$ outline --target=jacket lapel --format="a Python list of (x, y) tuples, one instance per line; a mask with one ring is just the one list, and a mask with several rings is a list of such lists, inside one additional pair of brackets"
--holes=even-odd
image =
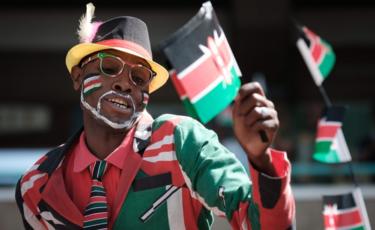
[(142, 162), (142, 155), (148, 144), (150, 140), (153, 118), (145, 111), (142, 116), (137, 125), (134, 135), (133, 146), (129, 146), (128, 150), (123, 154), (126, 154), (122, 171), (119, 182), (118, 189), (118, 193), (115, 199), (114, 205), (115, 204), (113, 216), (113, 224), (115, 222), (127, 195), (130, 187), (141, 166)]

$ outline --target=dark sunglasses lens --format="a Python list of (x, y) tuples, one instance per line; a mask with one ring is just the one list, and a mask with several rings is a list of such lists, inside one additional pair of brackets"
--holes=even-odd
[(123, 66), (122, 62), (116, 58), (114, 57), (105, 57), (101, 59), (101, 71), (106, 75), (111, 76), (109, 77), (114, 77), (122, 72)]
[(131, 70), (131, 79), (134, 83), (136, 85), (143, 87), (147, 86), (149, 84), (152, 77), (152, 71), (149, 69), (143, 66), (133, 66), (133, 68)]

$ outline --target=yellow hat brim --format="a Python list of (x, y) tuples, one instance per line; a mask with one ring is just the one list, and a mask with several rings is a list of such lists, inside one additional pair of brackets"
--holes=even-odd
[(164, 67), (150, 59), (143, 56), (129, 49), (118, 47), (109, 46), (92, 43), (82, 43), (76, 45), (69, 50), (66, 56), (66, 65), (70, 74), (73, 67), (79, 64), (80, 61), (89, 54), (108, 49), (112, 49), (116, 50), (142, 58), (148, 62), (152, 69), (156, 74), (150, 84), (149, 93), (153, 92), (162, 86), (167, 82), (169, 75), (168, 71)]

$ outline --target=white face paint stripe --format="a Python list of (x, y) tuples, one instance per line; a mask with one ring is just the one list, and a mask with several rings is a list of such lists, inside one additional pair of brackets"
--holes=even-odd
[(109, 91), (101, 96), (98, 100), (97, 109), (96, 109), (90, 105), (86, 102), (83, 96), (83, 90), (81, 90), (81, 103), (84, 107), (84, 108), (88, 110), (98, 119), (102, 121), (111, 127), (115, 129), (119, 129), (130, 128), (139, 118), (141, 114), (141, 112), (135, 112), (135, 106), (134, 101), (132, 97), (128, 95), (129, 99), (131, 100), (133, 109), (133, 113), (131, 117), (126, 121), (123, 123), (116, 123), (111, 121), (107, 118), (100, 114), (101, 104), (101, 100), (106, 96), (110, 94), (118, 95), (124, 97), (124, 95), (122, 95), (114, 91)]

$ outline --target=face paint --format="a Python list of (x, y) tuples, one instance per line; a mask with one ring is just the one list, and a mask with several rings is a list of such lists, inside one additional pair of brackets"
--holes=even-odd
[[(141, 114), (141, 112), (136, 112), (135, 109), (135, 104), (133, 98), (128, 94), (124, 95), (111, 90), (102, 95), (98, 100), (96, 109), (93, 107), (85, 101), (83, 93), (83, 89), (82, 87), (81, 94), (81, 102), (84, 107), (85, 108), (96, 118), (102, 121), (111, 127), (115, 129), (127, 129), (129, 128), (137, 121)], [(123, 122), (115, 122), (110, 120), (102, 114), (101, 109), (101, 103), (105, 96), (111, 95), (111, 94), (128, 100), (131, 101), (131, 105), (133, 113), (129, 119)]]
[(102, 79), (100, 75), (93, 75), (95, 76), (90, 76), (85, 79), (84, 78), (83, 87), (83, 95), (86, 96), (94, 92), (100, 88), (102, 87)]
[(143, 92), (143, 99), (142, 103), (144, 107), (145, 109), (147, 105), (149, 100), (149, 94), (147, 92)]

